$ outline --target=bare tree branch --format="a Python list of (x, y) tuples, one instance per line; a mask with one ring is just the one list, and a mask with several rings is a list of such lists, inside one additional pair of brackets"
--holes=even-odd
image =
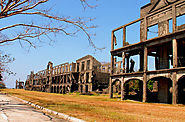
[[(1, 8), (0, 15), (0, 19), (6, 18), (18, 15), (27, 15), (35, 17), (33, 16), (39, 16), (49, 20), (58, 22), (58, 23), (57, 27), (56, 25), (50, 26), (53, 24), (49, 23), (45, 25), (40, 25), (32, 23), (33, 24), (19, 23), (0, 28), (0, 32), (18, 28), (22, 27), (24, 31), (21, 33), (19, 33), (15, 36), (7, 39), (0, 39), (0, 46), (3, 45), (8, 42), (12, 42), (18, 40), (26, 41), (27, 42), (34, 47), (32, 41), (28, 39), (38, 38), (36, 39), (40, 40), (41, 35), (46, 37), (50, 40), (49, 34), (51, 33), (55, 34), (61, 32), (65, 34), (66, 35), (75, 35), (77, 32), (82, 31), (87, 37), (90, 45), (96, 49), (100, 49), (95, 46), (91, 38), (91, 34), (89, 33), (89, 29), (96, 28), (96, 26), (92, 26), (88, 24), (94, 19), (88, 18), (90, 19), (81, 18), (79, 17), (76, 19), (69, 17), (62, 17), (48, 13), (51, 11), (42, 9), (41, 10), (37, 9), (36, 8), (43, 5), (49, 1), (50, 0), (1, 0), (0, 6)], [(92, 8), (96, 7), (96, 5), (94, 6), (89, 4), (87, 0), (79, 0), (85, 9), (87, 7)], [(72, 28), (71, 27), (75, 29), (69, 29), (67, 28)]]

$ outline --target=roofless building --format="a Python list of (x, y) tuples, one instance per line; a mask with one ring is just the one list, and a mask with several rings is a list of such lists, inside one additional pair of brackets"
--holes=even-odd
[[(114, 97), (113, 96), (113, 85), (117, 83), (114, 82), (121, 82), (121, 99), (132, 98), (128, 96), (132, 96), (138, 97), (137, 99), (144, 102), (151, 102), (170, 103), (174, 104), (181, 103), (185, 104), (185, 0), (151, 0), (151, 2), (145, 6), (141, 7), (140, 14), (140, 18), (134, 21), (117, 28), (112, 31), (111, 56), (111, 65), (110, 90), (110, 98)], [(135, 43), (131, 43), (133, 42), (127, 38), (127, 29), (134, 27), (136, 25), (136, 29), (134, 28), (133, 31), (139, 30), (139, 41)], [(138, 87), (135, 94), (127, 90), (130, 88), (128, 84), (131, 81), (135, 81), (132, 83), (137, 83)], [(157, 37), (152, 37), (150, 33), (157, 33)], [(121, 34), (123, 40), (117, 41)], [(135, 34), (131, 34), (134, 38)]]

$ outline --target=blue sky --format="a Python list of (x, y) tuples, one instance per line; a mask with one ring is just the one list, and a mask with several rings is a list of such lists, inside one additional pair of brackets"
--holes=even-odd
[[(16, 59), (13, 63), (9, 64), (11, 70), (17, 74), (14, 76), (7, 76), (6, 74), (5, 81), (7, 87), (11, 88), (15, 87), (15, 81), (21, 79), (19, 80), (25, 81), (28, 74), (32, 71), (37, 72), (37, 71), (45, 69), (48, 62), (51, 61), (56, 65), (67, 62), (75, 62), (75, 60), (89, 54), (93, 56), (101, 62), (110, 62), (111, 32), (112, 30), (122, 25), (129, 23), (129, 22), (139, 18), (140, 14), (140, 7), (141, 7), (150, 2), (150, 0), (129, 0), (131, 1), (125, 0), (99, 0), (95, 3), (99, 6), (94, 9), (86, 9), (85, 11), (78, 0), (50, 0), (53, 1), (45, 5), (45, 7), (51, 7), (53, 8), (52, 12), (58, 15), (77, 16), (84, 17), (88, 17), (97, 18), (93, 22), (94, 25), (98, 25), (96, 29), (91, 30), (92, 33), (96, 33), (96, 35), (93, 39), (94, 44), (98, 47), (105, 47), (105, 49), (101, 51), (95, 51), (89, 44), (86, 36), (81, 32), (75, 36), (71, 37), (72, 36), (66, 36), (62, 34), (56, 37), (51, 37), (56, 41), (50, 45), (46, 43), (40, 43), (37, 49), (31, 48), (29, 52), (24, 48), (22, 48), (18, 42), (15, 42), (10, 45), (4, 46), (0, 48), (6, 53), (9, 54)], [(26, 19), (35, 19), (33, 18), (24, 18), (26, 17), (18, 17), (7, 19), (1, 22), (0, 26), (7, 25), (16, 22), (22, 22)], [(39, 22), (45, 21), (41, 19), (37, 21)], [(14, 32), (8, 32), (10, 35)], [(95, 2), (92, 2), (93, 5)]]

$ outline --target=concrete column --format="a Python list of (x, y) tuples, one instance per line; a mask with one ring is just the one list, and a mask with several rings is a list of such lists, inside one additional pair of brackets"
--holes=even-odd
[(89, 75), (89, 83), (92, 83), (92, 72), (90, 72)]
[(114, 50), (114, 32), (112, 32), (111, 35), (111, 50)]
[(144, 69), (143, 67), (144, 71), (145, 73), (147, 71), (148, 63), (148, 51), (147, 47), (144, 47)]
[(112, 78), (110, 76), (109, 85), (109, 92), (110, 98), (113, 98), (113, 93), (112, 82)]
[(79, 62), (79, 72), (81, 72), (81, 70), (82, 62)]
[(172, 99), (172, 104), (177, 104), (178, 100), (177, 102), (178, 98), (178, 84), (176, 76), (176, 72), (173, 72), (172, 76), (173, 86)]
[(118, 74), (122, 72), (120, 72), (121, 70), (121, 61), (118, 61), (120, 62), (116, 62), (118, 63), (118, 67), (117, 72)]
[(127, 45), (125, 43), (126, 41), (126, 27), (124, 25), (123, 30), (123, 47)]
[(124, 81), (124, 77), (122, 77), (121, 82), (121, 100), (124, 100), (125, 96)]
[(85, 93), (86, 91), (86, 85), (83, 85), (83, 92), (81, 93)]
[(87, 60), (83, 62), (85, 62), (84, 65), (84, 69), (86, 72), (87, 68), (87, 61)]
[(114, 57), (115, 56), (111, 55), (111, 74), (114, 74)]
[(146, 94), (147, 90), (146, 91), (147, 88), (147, 73), (146, 75), (147, 69), (147, 62), (148, 64), (147, 59), (148, 61), (147, 57), (148, 53), (147, 47), (144, 47), (144, 69), (143, 82), (143, 102), (146, 102), (147, 98), (147, 92)]
[(90, 70), (93, 69), (93, 61), (94, 60), (90, 59), (90, 67), (89, 65)]
[(148, 28), (147, 17), (145, 17), (144, 20), (144, 41), (147, 40), (147, 36)]
[(176, 30), (176, 8), (174, 4), (172, 7), (172, 15), (173, 27), (173, 32), (177, 31)]
[(144, 73), (143, 80), (143, 102), (146, 102), (147, 98), (147, 77), (146, 73)]
[(87, 83), (86, 80), (86, 71), (84, 74), (84, 82)]
[(91, 82), (88, 88), (88, 91), (91, 92), (92, 92), (92, 85)]
[(177, 57), (177, 41), (178, 40), (174, 39), (172, 41), (173, 55), (173, 68), (177, 68), (178, 64)]
[(125, 73), (125, 52), (123, 52), (122, 55), (122, 61), (123, 65), (122, 69), (122, 73)]

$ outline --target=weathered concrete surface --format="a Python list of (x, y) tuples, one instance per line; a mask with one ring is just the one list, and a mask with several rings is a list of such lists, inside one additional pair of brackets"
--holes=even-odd
[(8, 96), (0, 93), (0, 122), (65, 122), (65, 120), (55, 118), (49, 115), (47, 115), (42, 112), (22, 103), (14, 98)]

